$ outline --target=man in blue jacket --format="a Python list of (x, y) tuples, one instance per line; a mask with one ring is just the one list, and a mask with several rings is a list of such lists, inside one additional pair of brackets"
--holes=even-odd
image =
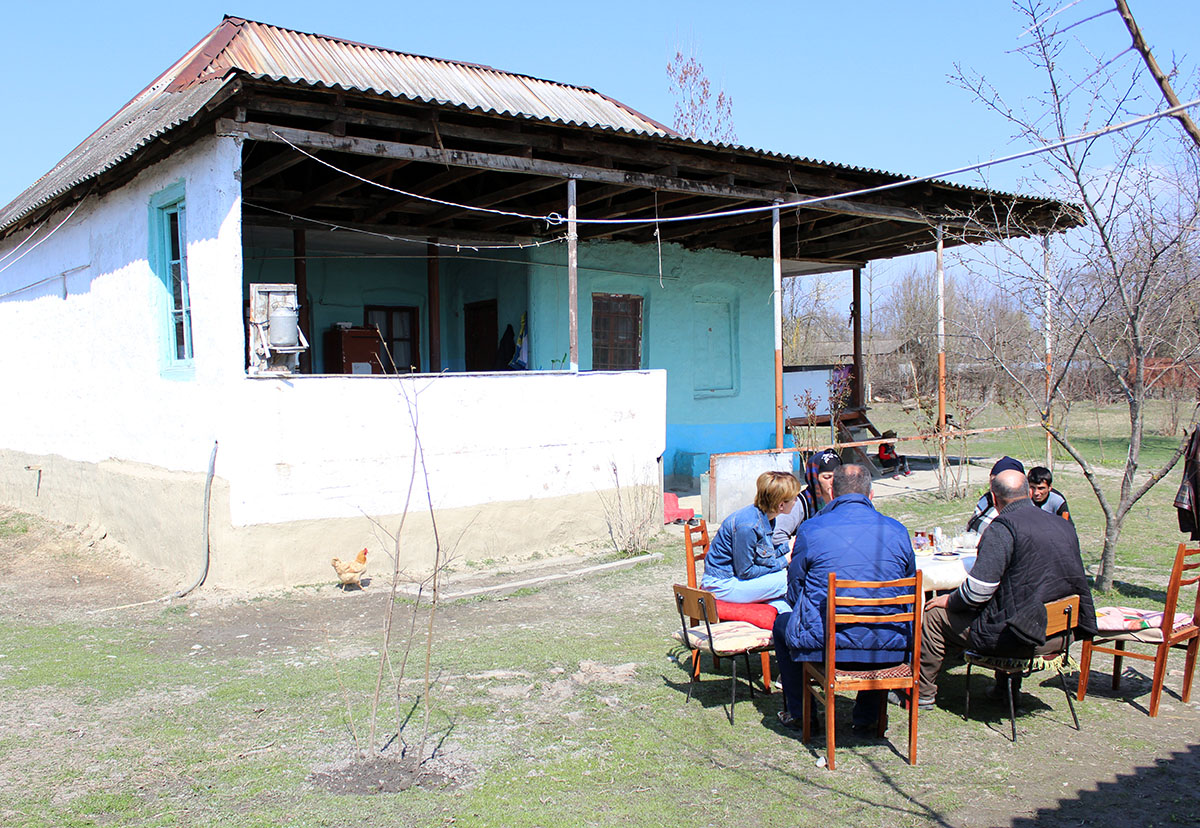
[[(901, 523), (876, 511), (871, 502), (871, 475), (862, 465), (848, 464), (834, 470), (833, 501), (799, 527), (788, 572), (787, 601), (794, 611), (777, 616), (774, 631), (776, 653), (787, 708), (779, 717), (787, 727), (799, 727), (802, 708), (803, 662), (824, 660), (825, 620), (829, 572), (835, 572), (839, 578), (861, 580), (889, 580), (914, 576), (916, 568), (909, 532)], [(906, 662), (911, 646), (912, 632), (910, 623), (867, 625), (839, 630), (836, 642), (838, 665), (847, 669), (870, 669)], [(874, 732), (881, 707), (887, 697), (885, 691), (860, 691), (853, 711), (854, 732), (862, 734)], [(884, 609), (895, 613), (902, 607)]]

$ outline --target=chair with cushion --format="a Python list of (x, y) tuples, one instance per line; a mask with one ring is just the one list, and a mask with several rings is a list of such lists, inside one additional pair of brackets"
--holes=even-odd
[[(723, 621), (745, 621), (768, 631), (772, 630), (778, 611), (773, 605), (761, 603), (739, 603), (723, 601), (718, 599), (716, 603), (718, 617)], [(706, 522), (701, 518), (696, 526), (685, 526), (685, 558), (687, 570), (687, 586), (694, 588), (698, 588), (696, 563), (703, 560), (707, 555), (710, 543)], [(761, 663), (763, 678), (763, 687), (766, 693), (771, 693), (770, 651), (764, 651), (761, 655)], [(699, 655), (698, 651), (693, 651), (693, 658), (698, 659)]]
[(1009, 709), (1012, 740), (1016, 743), (1015, 709), (1016, 685), (1014, 681), (1015, 677), (1027, 677), (1042, 670), (1051, 669), (1057, 671), (1077, 731), (1081, 729), (1066, 682), (1065, 674), (1073, 669), (1069, 654), (1073, 639), (1073, 632), (1078, 623), (1080, 600), (1078, 595), (1045, 604), (1047, 617), (1046, 634), (1047, 641), (1057, 638), (1061, 643), (1053, 652), (1024, 658), (1017, 657), (1011, 658), (968, 650), (965, 654), (967, 666), (966, 697), (964, 719), (969, 719), (970, 705), (971, 671), (972, 667), (995, 671), (1007, 684), (1007, 697)]
[(746, 666), (748, 684), (752, 698), (755, 690), (750, 675), (749, 654), (769, 651), (773, 643), (772, 633), (745, 621), (720, 621), (717, 612), (717, 601), (711, 592), (677, 584), (673, 588), (680, 621), (680, 630), (672, 635), (676, 640), (687, 646), (692, 653), (691, 678), (686, 703), (690, 700), (699, 672), (699, 655), (706, 650), (713, 656), (715, 666), (721, 657), (729, 657), (732, 663), (731, 701), (729, 711), (730, 724), (734, 724), (734, 705), (736, 700), (737, 656), (743, 656)]
[[(920, 670), (920, 633), (924, 607), (922, 575), (918, 570), (914, 577), (885, 581), (838, 580), (835, 573), (829, 573), (826, 607), (824, 663), (807, 662), (804, 666), (802, 741), (807, 742), (811, 735), (812, 703), (821, 703), (825, 706), (826, 762), (829, 770), (835, 769), (835, 743), (834, 714), (836, 693), (865, 690), (895, 690), (904, 698), (909, 716), (909, 764), (916, 765), (918, 722), (918, 689)], [(837, 668), (835, 640), (839, 626), (906, 623), (912, 625), (910, 660), (901, 664), (870, 670), (846, 670)], [(887, 705), (884, 701), (879, 714), (877, 735), (881, 737), (887, 732)], [(864, 597), (839, 594), (839, 590), (849, 589), (878, 593)], [(892, 611), (879, 611), (891, 607)]]
[[(1124, 607), (1102, 607), (1097, 612), (1099, 634), (1091, 641), (1084, 641), (1081, 659), (1077, 698), (1082, 701), (1087, 691), (1090, 665), (1093, 651), (1113, 655), (1112, 689), (1119, 689), (1123, 658), (1127, 657), (1154, 662), (1149, 713), (1151, 717), (1157, 716), (1167, 667), (1167, 656), (1172, 648), (1186, 649), (1186, 656), (1181, 698), (1184, 703), (1188, 703), (1200, 642), (1200, 585), (1200, 571), (1200, 546), (1189, 547), (1185, 542), (1178, 546), (1168, 585), (1164, 610), (1160, 612)], [(1183, 587), (1196, 587), (1191, 613), (1177, 612)], [(1125, 649), (1127, 642), (1155, 647), (1154, 653), (1129, 651)]]

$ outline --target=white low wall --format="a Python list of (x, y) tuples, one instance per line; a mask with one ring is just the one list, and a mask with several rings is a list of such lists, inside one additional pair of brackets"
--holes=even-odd
[[(373, 376), (317, 376), (282, 379), (247, 379), (237, 387), (219, 437), (218, 474), (230, 483), (232, 524), (238, 525), (401, 512), (412, 484), (410, 511), (424, 509), (428, 490), (435, 509), (451, 509), (486, 503), (593, 493), (612, 488), (614, 463), (622, 481), (657, 482), (657, 459), (664, 450), (666, 376), (662, 370), (612, 373), (542, 373), (464, 374), (392, 378)], [(420, 436), (425, 465), (413, 468), (416, 434)]]

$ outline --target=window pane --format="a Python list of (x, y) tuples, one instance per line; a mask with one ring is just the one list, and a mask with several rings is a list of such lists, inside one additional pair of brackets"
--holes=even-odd
[(593, 336), (593, 370), (637, 370), (640, 366), (642, 297), (634, 295), (619, 295), (593, 294), (592, 332)]

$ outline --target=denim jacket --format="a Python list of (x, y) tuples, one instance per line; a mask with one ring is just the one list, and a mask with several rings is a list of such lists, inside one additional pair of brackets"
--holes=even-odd
[(773, 523), (755, 505), (749, 505), (729, 515), (722, 523), (713, 538), (705, 561), (704, 582), (734, 578), (748, 580), (782, 570), (787, 566), (787, 543), (775, 548), (772, 544)]

